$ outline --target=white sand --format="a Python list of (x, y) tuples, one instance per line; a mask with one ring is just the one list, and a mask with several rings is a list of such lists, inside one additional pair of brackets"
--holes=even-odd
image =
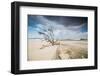
[[(77, 58), (81, 52), (80, 52), (81, 50), (83, 54), (84, 52), (83, 53), (84, 50), (87, 51), (87, 41), (60, 41), (61, 45), (56, 45), (52, 46), (48, 43), (44, 41), (39, 40), (37, 39), (38, 40), (34, 39), (29, 39), (28, 42), (28, 49), (27, 53), (28, 51), (27, 57), (28, 55), (28, 59), (29, 61), (34, 60), (52, 60), (57, 59), (58, 55), (61, 59), (69, 59), (70, 58), (69, 54), (66, 53), (70, 51), (73, 56), (71, 57), (73, 58)], [(46, 45), (46, 47), (43, 46)], [(40, 48), (43, 47), (45, 48)]]
[(42, 49), (36, 50), (30, 50), (29, 59), (30, 60), (49, 60), (56, 59), (56, 50), (57, 46), (48, 46), (50, 47), (46, 47)]

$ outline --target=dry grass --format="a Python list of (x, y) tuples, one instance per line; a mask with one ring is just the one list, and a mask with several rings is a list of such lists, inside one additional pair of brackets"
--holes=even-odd
[(59, 57), (62, 59), (79, 59), (88, 58), (87, 44), (87, 42), (85, 41), (66, 41), (64, 42), (65, 41), (61, 42), (61, 44), (58, 48), (57, 50), (59, 51)]

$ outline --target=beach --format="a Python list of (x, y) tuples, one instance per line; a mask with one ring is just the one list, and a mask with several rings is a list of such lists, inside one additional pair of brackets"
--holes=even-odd
[(40, 39), (28, 39), (28, 46), (27, 55), (27, 59), (28, 61), (39, 60), (56, 60), (71, 59), (81, 59), (88, 58), (88, 47), (87, 49), (88, 45), (87, 40), (60, 40), (58, 41), (60, 44), (51, 45), (51, 44), (47, 42)]

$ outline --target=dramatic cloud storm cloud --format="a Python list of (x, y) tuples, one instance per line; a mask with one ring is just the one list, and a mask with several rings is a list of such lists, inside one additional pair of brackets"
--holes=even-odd
[(52, 26), (54, 31), (54, 38), (57, 39), (72, 39), (74, 40), (87, 39), (88, 31), (88, 24), (87, 26), (88, 22), (87, 24), (88, 18), (86, 17), (77, 17), (63, 16), (45, 16), (39, 15), (41, 16), (37, 15), (28, 15), (28, 38), (43, 38), (43, 36), (41, 36), (38, 32), (38, 31), (42, 31), (42, 29), (45, 29), (49, 27), (50, 26)]

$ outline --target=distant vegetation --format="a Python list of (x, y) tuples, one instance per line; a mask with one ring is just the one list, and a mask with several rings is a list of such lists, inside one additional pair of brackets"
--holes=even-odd
[(80, 38), (82, 39), (79, 40), (88, 40), (86, 39)]

